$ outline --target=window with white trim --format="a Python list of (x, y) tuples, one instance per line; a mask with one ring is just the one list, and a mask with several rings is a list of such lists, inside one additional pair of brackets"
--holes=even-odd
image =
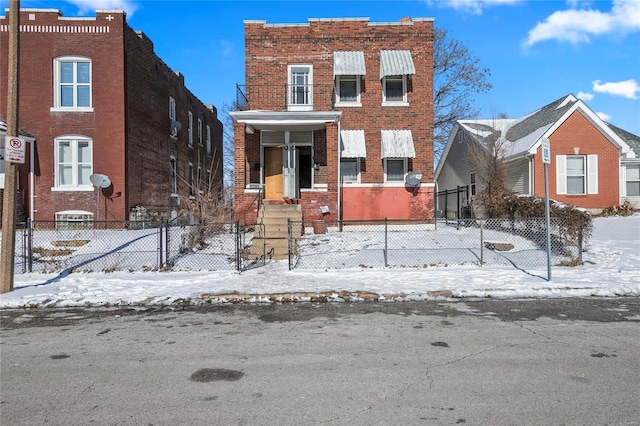
[(556, 155), (556, 194), (576, 195), (598, 194), (598, 155), (592, 154), (588, 155)]
[(178, 194), (177, 178), (177, 162), (175, 157), (171, 156), (170, 159), (170, 191), (172, 196), (174, 196)]
[(189, 190), (189, 195), (191, 199), (195, 196), (194, 183), (194, 168), (193, 163), (189, 162), (188, 180)]
[(586, 162), (584, 156), (567, 156), (566, 161), (567, 169), (567, 194), (586, 194)]
[(54, 58), (53, 68), (54, 72), (53, 79), (54, 85), (53, 110), (89, 112), (93, 111), (92, 104), (92, 72), (91, 59), (85, 57), (75, 56), (65, 56)]
[(384, 158), (384, 164), (385, 182), (404, 182), (407, 171), (407, 158)]
[(476, 195), (476, 189), (477, 191), (476, 184), (476, 172), (471, 172), (470, 175), (470, 195), (472, 196)]
[(360, 92), (360, 75), (336, 75), (336, 92), (337, 100), (336, 98), (337, 105), (361, 105)]
[(635, 197), (640, 196), (640, 164), (626, 164), (626, 196), (633, 196)]
[(190, 110), (188, 113), (188, 145), (193, 148), (193, 114)]
[(169, 98), (169, 117), (171, 122), (175, 122), (176, 120), (176, 103), (174, 98), (170, 97)]
[(55, 151), (55, 188), (61, 190), (92, 190), (93, 188), (89, 178), (93, 172), (92, 169), (92, 139), (80, 136), (63, 136), (54, 139)]
[(403, 104), (407, 102), (407, 75), (393, 75), (389, 76), (383, 77), (382, 83), (383, 87), (383, 104), (403, 103)]
[(198, 143), (201, 147), (203, 144), (202, 125), (202, 120), (199, 118), (198, 117), (197, 124), (197, 131)]
[(346, 183), (360, 183), (360, 158), (340, 158), (340, 172), (341, 182)]
[(207, 155), (211, 155), (211, 129), (209, 125), (207, 125), (206, 128), (206, 149)]
[(289, 110), (312, 110), (313, 106), (313, 80), (312, 65), (300, 64), (302, 65), (288, 65), (288, 106)]

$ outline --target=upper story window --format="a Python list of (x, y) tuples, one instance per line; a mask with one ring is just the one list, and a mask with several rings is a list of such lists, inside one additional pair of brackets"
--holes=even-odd
[(312, 65), (288, 65), (288, 110), (313, 110), (313, 78)]
[(92, 112), (92, 70), (90, 58), (71, 56), (54, 58), (54, 74), (53, 78), (54, 84), (54, 104), (51, 110), (66, 111)]
[(55, 150), (55, 173), (54, 190), (93, 190), (92, 184), (89, 178), (92, 173), (92, 139), (81, 136), (62, 136), (54, 140)]
[(176, 102), (174, 98), (170, 97), (169, 98), (169, 118), (171, 122), (177, 121), (176, 120)]
[(191, 148), (193, 145), (193, 114), (190, 110), (188, 113), (188, 144)]
[(402, 75), (395, 75), (393, 76), (387, 76), (383, 78), (383, 104), (398, 103), (407, 103), (406, 76)]
[(343, 75), (339, 76), (336, 76), (336, 101), (338, 106), (361, 106), (360, 91), (360, 76), (354, 75)]
[(470, 195), (472, 196), (476, 195), (477, 190), (476, 183), (476, 172), (471, 172), (470, 175)]
[(198, 144), (202, 146), (203, 144), (202, 125), (202, 120), (200, 119), (198, 119), (197, 124), (197, 130)]
[(336, 87), (336, 106), (361, 106), (360, 92), (362, 88), (360, 84), (362, 76), (366, 75), (366, 70), (364, 54), (362, 51), (336, 51), (334, 54), (334, 75)]
[(382, 81), (383, 105), (388, 106), (404, 106), (408, 105), (408, 96), (407, 98), (409, 76), (415, 74), (415, 67), (409, 50), (384, 50), (380, 52), (380, 78)]
[(209, 125), (207, 125), (206, 128), (206, 149), (207, 155), (211, 155), (211, 129)]

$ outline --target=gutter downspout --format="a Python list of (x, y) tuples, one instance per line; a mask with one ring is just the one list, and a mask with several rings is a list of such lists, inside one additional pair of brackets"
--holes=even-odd
[(34, 157), (35, 147), (35, 139), (30, 142), (30, 164), (29, 181), (30, 203), (30, 210), (29, 215), (30, 221), (30, 225), (32, 228), (35, 215), (35, 208), (34, 204), (35, 200), (35, 193), (34, 195), (35, 187), (35, 180), (34, 173), (35, 161)]
[(341, 165), (340, 161), (341, 157), (340, 148), (340, 134), (341, 122), (342, 121), (338, 120), (337, 131), (337, 166), (338, 164), (337, 171), (338, 171), (337, 176), (337, 207), (336, 205), (338, 223), (340, 224), (342, 219), (341, 216), (341, 193), (342, 189), (341, 184)]

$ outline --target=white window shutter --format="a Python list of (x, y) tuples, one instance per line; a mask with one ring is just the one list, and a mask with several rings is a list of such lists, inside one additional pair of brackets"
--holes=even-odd
[(566, 157), (566, 155), (556, 155), (556, 194), (566, 194), (567, 192)]
[(598, 155), (587, 155), (587, 194), (598, 194)]

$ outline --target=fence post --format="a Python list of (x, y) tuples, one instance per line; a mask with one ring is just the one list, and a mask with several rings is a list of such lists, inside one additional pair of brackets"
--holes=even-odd
[(292, 270), (292, 222), (290, 218), (288, 218), (287, 221), (287, 226), (288, 254), (288, 270)]
[(480, 226), (480, 265), (481, 267), (484, 263), (483, 256), (484, 248), (483, 229), (485, 220), (477, 220)]
[(159, 223), (158, 234), (158, 243), (157, 247), (158, 255), (158, 260), (157, 258), (158, 263), (157, 265), (158, 269), (162, 269), (163, 265), (163, 227), (164, 221), (162, 218)]
[(385, 267), (388, 267), (388, 219), (386, 216), (384, 220), (385, 228), (385, 236), (384, 255), (384, 263)]
[(241, 256), (240, 249), (241, 251), (240, 237), (240, 233), (239, 220), (234, 221), (235, 231), (235, 252), (236, 270), (240, 273), (242, 269), (241, 260)]
[(28, 245), (27, 249), (28, 263), (28, 272), (31, 273), (34, 271), (32, 269), (33, 267), (33, 222), (31, 219), (28, 219)]

